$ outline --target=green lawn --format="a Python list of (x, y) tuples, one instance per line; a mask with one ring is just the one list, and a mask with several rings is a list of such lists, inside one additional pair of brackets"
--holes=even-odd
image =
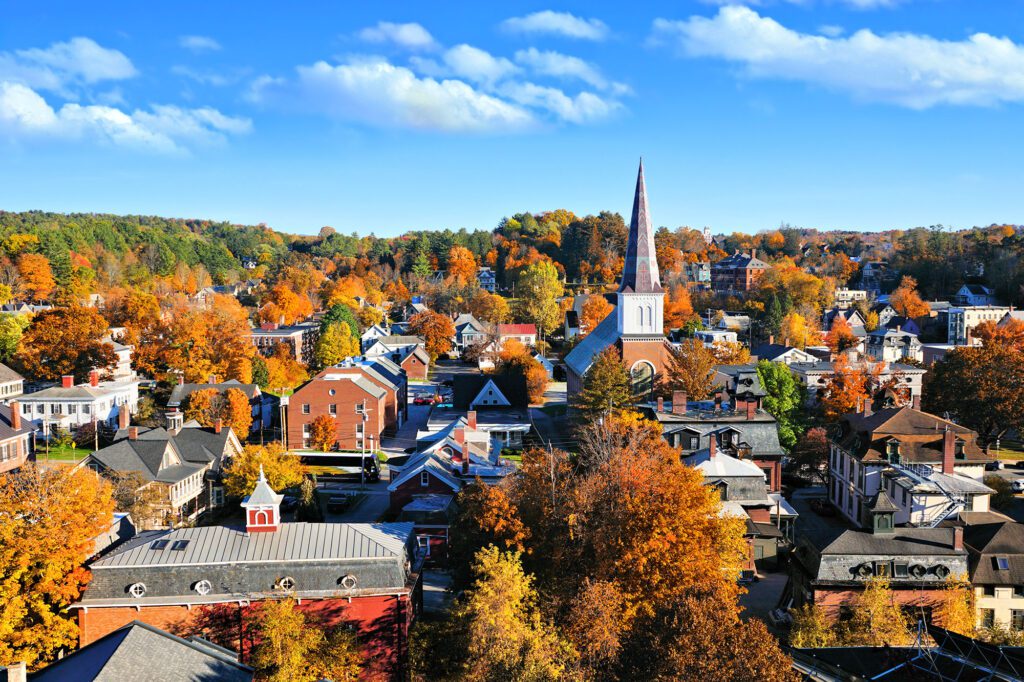
[(78, 461), (91, 454), (93, 450), (73, 447), (50, 447), (48, 454), (44, 444), (41, 447), (37, 447), (36, 456), (37, 460)]
[(995, 453), (999, 459), (1019, 460), (1024, 459), (1024, 444), (1012, 441), (1001, 441), (998, 451), (994, 447), (990, 448), (990, 452)]

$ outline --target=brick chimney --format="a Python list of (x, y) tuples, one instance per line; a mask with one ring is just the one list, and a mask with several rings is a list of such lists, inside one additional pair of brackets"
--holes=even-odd
[(100, 377), (98, 369), (92, 369), (89, 373), (89, 382), (91, 387), (97, 387), (99, 382)]
[(872, 402), (870, 397), (866, 397), (861, 399), (861, 407), (860, 411), (864, 417), (870, 417), (873, 413)]
[(468, 411), (466, 416), (467, 424), (467, 428), (471, 430), (477, 430), (477, 411), (473, 410)]
[(687, 395), (686, 391), (677, 390), (673, 391), (672, 404), (672, 414), (682, 415), (686, 414), (687, 408)]
[(220, 434), (222, 430), (223, 426), (223, 420), (219, 418), (214, 421), (214, 430), (216, 434)]
[(947, 428), (944, 432), (943, 439), (943, 447), (941, 471), (945, 474), (954, 474), (955, 444), (955, 433), (951, 430)]
[(657, 399), (657, 412), (660, 413), (664, 412), (664, 401), (663, 397), (659, 396)]
[(717, 456), (716, 438), (714, 434), (709, 434), (709, 447), (708, 445), (709, 453), (709, 458), (713, 459)]
[(953, 529), (953, 549), (961, 552), (964, 548), (963, 537), (963, 526), (955, 526)]
[(752, 420), (755, 418), (756, 414), (757, 405), (756, 401), (751, 400), (746, 403), (746, 420)]
[(454, 431), (454, 437), (461, 450), (461, 471), (464, 476), (468, 476), (469, 472), (469, 453), (465, 438), (465, 430), (461, 428), (456, 428)]
[(921, 395), (917, 395), (912, 398), (912, 407), (914, 410), (921, 411)]
[(73, 375), (63, 375), (61, 378), (61, 384), (62, 388), (72, 388), (74, 385), (74, 379)]
[(22, 416), (21, 411), (21, 407), (18, 401), (12, 401), (9, 406), (11, 411), (11, 416), (10, 421), (12, 429), (16, 431), (21, 429)]
[(751, 259), (755, 259), (757, 256), (757, 250), (755, 249), (751, 249), (750, 255)]
[(208, 378), (208, 383), (211, 384), (216, 384), (217, 382), (217, 375), (213, 374), (210, 374)]
[(130, 424), (130, 413), (127, 404), (119, 405), (118, 416), (118, 423), (119, 429), (127, 429)]
[(139, 435), (137, 426), (129, 426), (128, 429), (128, 434), (129, 440), (133, 441), (138, 440), (138, 435)]
[(179, 373), (178, 378), (178, 385), (184, 385), (185, 381), (184, 380), (184, 375)]

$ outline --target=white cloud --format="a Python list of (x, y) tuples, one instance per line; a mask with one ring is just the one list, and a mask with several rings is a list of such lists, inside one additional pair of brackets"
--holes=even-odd
[(333, 66), (322, 61), (309, 66), (298, 66), (298, 80), (294, 85), (275, 79), (263, 78), (254, 83), (253, 96), (259, 101), (275, 100), (294, 103), (296, 95), (308, 106), (340, 118), (379, 127), (396, 127), (445, 132), (470, 132), (477, 133), (519, 131), (537, 124), (531, 113), (519, 106), (479, 91), (463, 81), (419, 77), (411, 69), (393, 65), (383, 60), (351, 61)]
[(818, 32), (830, 38), (836, 38), (844, 34), (845, 30), (842, 26), (834, 25), (822, 25), (818, 27)]
[(1024, 48), (1009, 39), (978, 32), (961, 41), (940, 40), (926, 35), (907, 33), (878, 34), (863, 29), (843, 39), (800, 33), (743, 6), (722, 7), (713, 18), (695, 16), (683, 21), (654, 20), (652, 42), (673, 45), (683, 56), (720, 58), (742, 65), (746, 76), (760, 78), (782, 78), (845, 92), (864, 100), (887, 102), (919, 109), (941, 104), (982, 105), (1024, 101)]
[(104, 81), (128, 79), (137, 75), (137, 70), (127, 56), (117, 50), (105, 48), (88, 38), (76, 37), (66, 42), (55, 43), (45, 49), (37, 48), (0, 53), (0, 81), (19, 83), (33, 89), (57, 92), (70, 98), (72, 86), (90, 85)]
[(520, 50), (515, 53), (516, 62), (529, 68), (534, 74), (553, 77), (565, 80), (576, 79), (600, 90), (611, 89), (620, 94), (625, 94), (629, 92), (629, 88), (623, 84), (611, 83), (604, 77), (596, 66), (577, 57), (563, 54), (553, 51), (541, 51), (532, 47), (525, 50)]
[(609, 33), (609, 27), (603, 22), (595, 18), (588, 19), (577, 17), (567, 12), (557, 12), (549, 10), (544, 10), (521, 17), (509, 18), (502, 22), (501, 26), (504, 30), (515, 33), (534, 34), (553, 34), (576, 39), (599, 41), (605, 39)]
[(507, 59), (494, 56), (484, 50), (465, 44), (461, 44), (446, 50), (441, 58), (442, 63), (429, 59), (414, 57), (409, 61), (415, 69), (422, 74), (435, 77), (455, 76), (472, 82), (489, 86), (516, 73), (521, 69)]
[(357, 36), (365, 41), (375, 43), (390, 43), (406, 49), (415, 50), (431, 50), (436, 49), (437, 43), (428, 31), (421, 25), (417, 23), (395, 23), (382, 21), (375, 26), (362, 29)]
[(185, 35), (179, 37), (179, 45), (183, 48), (195, 52), (218, 51), (222, 49), (220, 43), (211, 37), (198, 35)]
[(525, 106), (541, 108), (551, 112), (562, 120), (577, 124), (593, 123), (609, 118), (623, 107), (618, 102), (606, 100), (592, 93), (582, 92), (573, 97), (556, 88), (542, 86), (532, 83), (510, 83), (502, 88), (502, 93), (514, 101)]
[(173, 106), (154, 106), (151, 111), (137, 110), (131, 113), (109, 106), (68, 103), (55, 110), (35, 91), (22, 83), (0, 82), (0, 134), (15, 138), (46, 138), (64, 140), (91, 140), (130, 148), (169, 153), (185, 153), (187, 144), (211, 144), (223, 142), (226, 136), (248, 133), (252, 127), (248, 119), (229, 117), (212, 108), (184, 109)]

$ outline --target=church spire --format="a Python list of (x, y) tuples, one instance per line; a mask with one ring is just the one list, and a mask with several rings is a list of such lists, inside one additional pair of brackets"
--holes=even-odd
[(638, 174), (627, 245), (623, 275), (619, 290), (620, 293), (663, 293), (657, 262), (653, 228), (650, 221), (644, 177), (643, 164), (641, 159)]

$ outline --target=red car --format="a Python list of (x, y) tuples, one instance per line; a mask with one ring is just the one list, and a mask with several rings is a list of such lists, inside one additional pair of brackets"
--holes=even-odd
[(413, 400), (414, 405), (427, 405), (431, 404), (432, 400), (432, 396), (425, 396), (421, 395), (415, 397), (414, 402)]

